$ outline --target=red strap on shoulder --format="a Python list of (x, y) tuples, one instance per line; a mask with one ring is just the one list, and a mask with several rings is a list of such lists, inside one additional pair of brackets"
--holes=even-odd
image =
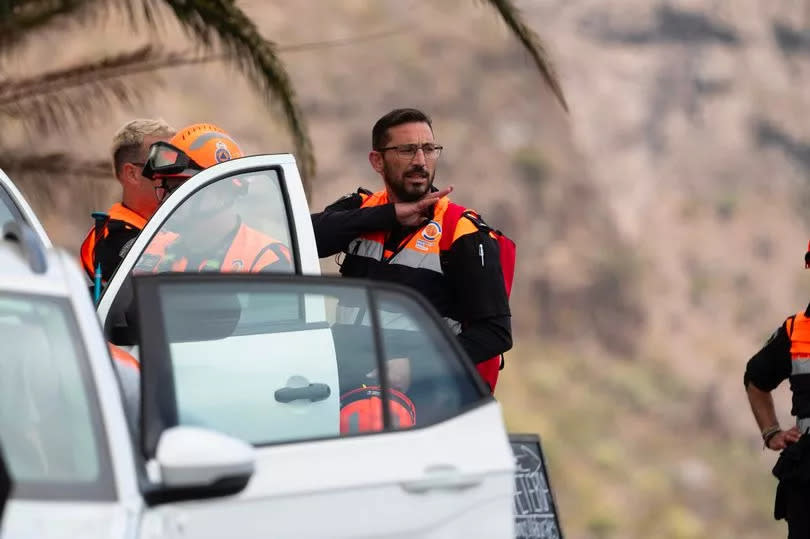
[(443, 228), (440, 240), (440, 250), (445, 251), (449, 250), (452, 243), (458, 221), (466, 210), (466, 208), (453, 202), (449, 202), (442, 221), (442, 226)]

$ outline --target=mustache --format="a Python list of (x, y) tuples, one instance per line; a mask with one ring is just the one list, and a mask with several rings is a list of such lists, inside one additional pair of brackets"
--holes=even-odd
[(410, 167), (406, 170), (404, 174), (405, 176), (412, 175), (418, 175), (426, 178), (429, 177), (429, 171), (423, 166), (418, 165)]

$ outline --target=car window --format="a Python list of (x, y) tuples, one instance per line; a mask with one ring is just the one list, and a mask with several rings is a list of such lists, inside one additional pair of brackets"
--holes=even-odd
[(67, 300), (41, 296), (2, 294), (0, 298), (0, 392), (0, 436), (10, 472), (15, 481), (15, 496), (22, 498), (42, 498), (88, 500), (110, 499), (114, 495), (108, 455), (104, 442), (99, 410), (78, 328)]
[(234, 272), (294, 272), (294, 267), (289, 222), (278, 172), (272, 169), (226, 177), (206, 185), (191, 195), (179, 205), (153, 238), (136, 263), (134, 273), (142, 273), (217, 271)]
[[(453, 416), (485, 397), (468, 364), (453, 345), (449, 333), (418, 302), (400, 293), (379, 293), (360, 285), (309, 282), (270, 282), (244, 278), (238, 282), (221, 283), (210, 277), (209, 283), (166, 279), (159, 284), (156, 295), (165, 330), (165, 344), (172, 367), (177, 413), (180, 424), (201, 426), (231, 434), (258, 445), (385, 430), (383, 401), (391, 407), (389, 429), (422, 427)], [(346, 323), (340, 313), (347, 305), (360, 311), (408, 321), (410, 328), (376, 326), (382, 316), (370, 317), (373, 323)], [(383, 395), (378, 369), (381, 357), (389, 359), (388, 385), (392, 390)]]

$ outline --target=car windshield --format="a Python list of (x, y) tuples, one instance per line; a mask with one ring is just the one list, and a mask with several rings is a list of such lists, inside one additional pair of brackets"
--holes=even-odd
[(15, 497), (93, 500), (110, 498), (112, 490), (107, 453), (100, 434), (102, 430), (99, 411), (81, 337), (67, 299), (46, 296), (0, 293), (0, 436), (8, 466), (15, 483)]
[[(174, 377), (175, 395), (180, 423), (208, 427), (239, 437), (257, 445), (382, 430), (380, 400), (371, 398), (364, 388), (381, 386), (378, 367), (383, 356), (392, 364), (386, 385), (399, 391), (392, 407), (391, 428), (420, 427), (440, 421), (481, 398), (480, 389), (437, 319), (431, 318), (420, 304), (404, 294), (368, 291), (364, 286), (319, 283), (265, 282), (245, 276), (237, 282), (218, 282), (215, 276), (205, 278), (208, 282), (183, 282), (182, 276), (167, 277), (160, 285), (156, 297), (164, 329), (163, 356), (168, 352)], [(372, 325), (356, 315), (377, 312)]]

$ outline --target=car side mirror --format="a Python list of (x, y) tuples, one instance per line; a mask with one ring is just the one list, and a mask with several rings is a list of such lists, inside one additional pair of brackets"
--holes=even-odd
[(253, 446), (236, 438), (209, 429), (187, 426), (175, 426), (164, 431), (159, 438), (155, 459), (148, 464), (149, 471), (159, 476), (161, 487), (153, 493), (151, 503), (237, 494), (246, 487), (255, 469), (255, 452)]

